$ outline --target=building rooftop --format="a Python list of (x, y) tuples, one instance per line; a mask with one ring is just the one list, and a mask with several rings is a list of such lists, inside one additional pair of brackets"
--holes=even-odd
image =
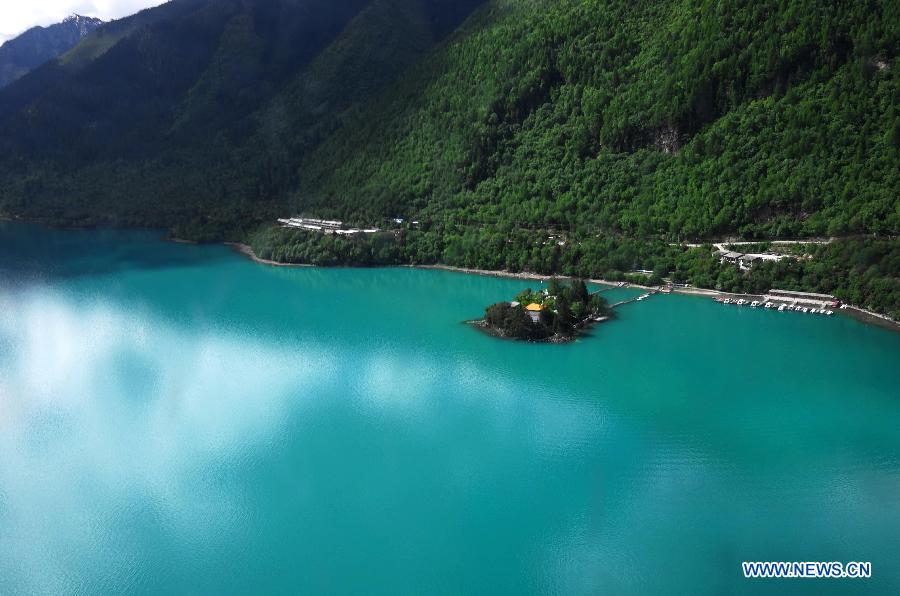
[(789, 290), (770, 289), (769, 294), (773, 295), (792, 296), (799, 296), (822, 299), (825, 300), (834, 300), (834, 296), (826, 294), (804, 292)]
[(535, 312), (539, 312), (543, 310), (544, 307), (541, 305), (536, 303), (532, 303), (526, 306), (527, 311)]

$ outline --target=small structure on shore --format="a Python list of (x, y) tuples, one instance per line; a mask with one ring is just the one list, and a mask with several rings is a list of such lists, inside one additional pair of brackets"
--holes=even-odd
[(798, 303), (819, 308), (826, 307), (837, 307), (841, 303), (834, 296), (826, 294), (775, 289), (771, 289), (765, 297), (766, 300), (783, 302)]
[(752, 268), (753, 264), (762, 259), (761, 255), (746, 254), (738, 258), (738, 263), (740, 268), (744, 270), (748, 270)]
[(540, 304), (536, 303), (532, 303), (524, 307), (530, 317), (533, 323), (539, 323), (541, 318), (541, 314), (545, 308)]
[(285, 228), (321, 233), (326, 235), (353, 236), (360, 234), (374, 234), (380, 231), (378, 228), (369, 228), (365, 229), (351, 228), (345, 228), (343, 221), (326, 220), (296, 217), (297, 218), (278, 219), (278, 223)]
[(750, 270), (755, 265), (764, 261), (779, 261), (785, 258), (785, 255), (762, 253), (744, 253), (721, 249), (712, 254), (718, 258), (721, 263), (728, 263), (736, 265), (740, 269), (746, 271)]
[(716, 253), (720, 258), (721, 263), (729, 262), (727, 263), (737, 264), (739, 259), (743, 256), (742, 253), (735, 252), (731, 251), (720, 251)]

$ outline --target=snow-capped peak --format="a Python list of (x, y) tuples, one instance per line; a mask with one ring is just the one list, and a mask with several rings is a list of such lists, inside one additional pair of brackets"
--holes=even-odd
[(76, 14), (72, 14), (61, 22), (65, 24), (72, 24), (76, 26), (80, 37), (83, 37), (89, 33), (104, 22), (100, 19)]

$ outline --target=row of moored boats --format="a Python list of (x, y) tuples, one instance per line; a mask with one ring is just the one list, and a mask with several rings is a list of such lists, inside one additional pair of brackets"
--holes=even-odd
[(753, 301), (749, 301), (744, 299), (716, 298), (717, 302), (728, 305), (745, 306), (749, 306), (752, 308), (757, 308), (762, 307), (766, 309), (774, 309), (780, 312), (789, 311), (832, 316), (835, 312), (826, 309), (799, 305), (795, 303), (790, 304), (769, 302)]

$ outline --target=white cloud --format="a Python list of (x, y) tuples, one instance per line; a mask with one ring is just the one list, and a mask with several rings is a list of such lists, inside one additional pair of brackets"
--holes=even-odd
[(73, 14), (95, 17), (105, 20), (110, 20), (130, 15), (144, 8), (162, 4), (167, 0), (6, 0), (0, 0), (0, 43), (18, 35), (36, 25), (46, 26), (56, 23)]

